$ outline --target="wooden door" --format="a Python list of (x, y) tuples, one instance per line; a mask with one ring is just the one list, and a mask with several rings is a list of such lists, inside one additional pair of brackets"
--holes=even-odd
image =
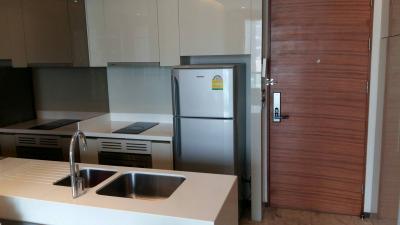
[(72, 44), (67, 1), (65, 0), (22, 0), (26, 47), (28, 63), (31, 64), (72, 64)]
[[(270, 52), (270, 76), (278, 83), (270, 88), (271, 93), (281, 92), (281, 113), (290, 117), (277, 124), (270, 120), (269, 154), (270, 176), (270, 202), (273, 207), (279, 207), (303, 209), (353, 215), (359, 215), (363, 210), (363, 192), (368, 111), (368, 86), (370, 66), (370, 53), (369, 40), (371, 28), (371, 9), (370, 0), (270, 0)], [(271, 114), (275, 111), (271, 105)]]

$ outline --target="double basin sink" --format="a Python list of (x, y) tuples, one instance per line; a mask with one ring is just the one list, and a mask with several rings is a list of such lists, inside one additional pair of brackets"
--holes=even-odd
[[(165, 199), (170, 197), (181, 184), (185, 181), (184, 177), (169, 175), (165, 175), (142, 173), (138, 173), (127, 173), (121, 175), (95, 192), (100, 195), (126, 198), (139, 199)], [(80, 172), (80, 177), (84, 179), (84, 188), (93, 188), (117, 173), (114, 171), (91, 169), (82, 169)], [(54, 183), (54, 185), (71, 187), (71, 180), (69, 175), (61, 180)]]

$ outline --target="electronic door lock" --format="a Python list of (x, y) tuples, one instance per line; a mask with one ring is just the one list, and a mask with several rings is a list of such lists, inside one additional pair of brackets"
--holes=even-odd
[(273, 113), (272, 120), (274, 123), (278, 123), (282, 121), (281, 120), (285, 119), (289, 119), (289, 115), (282, 115), (281, 110), (281, 93), (277, 92), (274, 92), (273, 95)]

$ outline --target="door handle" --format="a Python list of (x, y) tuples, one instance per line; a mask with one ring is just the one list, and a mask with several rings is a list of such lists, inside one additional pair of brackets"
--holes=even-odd
[(268, 86), (273, 86), (279, 83), (272, 78), (270, 79), (266, 79), (265, 85)]
[(272, 121), (275, 123), (279, 123), (284, 119), (289, 119), (289, 115), (282, 115), (281, 110), (281, 93), (279, 92), (274, 92), (273, 95), (273, 106)]

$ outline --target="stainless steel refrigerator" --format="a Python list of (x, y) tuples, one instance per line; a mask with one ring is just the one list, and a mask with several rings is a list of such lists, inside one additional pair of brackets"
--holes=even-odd
[(244, 70), (244, 65), (188, 65), (174, 68), (172, 74), (173, 103), (174, 121), (174, 162), (176, 170), (225, 174), (231, 174), (240, 175), (243, 164), (245, 150), (245, 115), (246, 111), (245, 102), (245, 93), (246, 82)]

